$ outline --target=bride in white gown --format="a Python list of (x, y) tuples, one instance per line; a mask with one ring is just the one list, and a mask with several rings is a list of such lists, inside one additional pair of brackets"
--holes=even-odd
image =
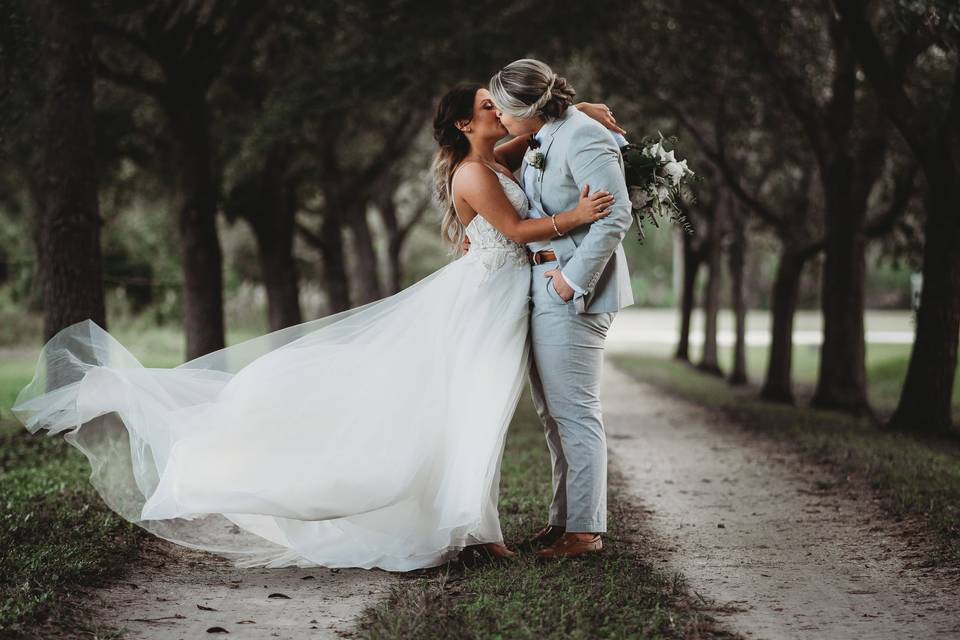
[[(527, 373), (529, 266), (523, 242), (554, 236), (553, 220), (522, 220), (528, 207), (524, 192), (511, 175), (527, 146), (524, 139), (493, 147), (506, 134), (485, 89), (478, 85), (456, 88), (441, 100), (434, 127), (440, 147), (436, 167), (444, 189), (445, 237), (460, 247), (464, 234), (469, 241), (468, 253), (394, 296), (349, 311), (284, 329), (215, 352), (171, 369), (144, 368), (118, 341), (90, 320), (64, 328), (43, 347), (34, 379), (19, 395), (12, 410), (31, 432), (61, 433), (90, 459), (92, 482), (107, 504), (121, 516), (168, 540), (232, 558), (240, 566), (344, 566), (406, 570), (442, 564), (468, 545), (487, 544), (504, 552), (497, 508), (499, 468), (507, 429)], [(603, 216), (610, 199), (596, 193), (554, 220), (565, 231)], [(453, 190), (453, 170), (473, 166), (459, 175)]]

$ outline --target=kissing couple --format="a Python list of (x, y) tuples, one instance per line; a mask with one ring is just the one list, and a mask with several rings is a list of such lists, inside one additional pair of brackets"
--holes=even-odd
[(443, 210), (441, 232), (458, 259), (389, 298), (242, 342), (171, 368), (146, 368), (115, 339), (89, 319), (64, 328), (43, 346), (33, 381), (19, 393), (13, 412), (31, 432), (61, 433), (90, 459), (93, 485), (113, 511), (162, 538), (231, 558), (239, 566), (359, 567), (403, 571), (439, 565), (471, 549), (502, 559), (514, 555), (504, 544), (497, 510), (500, 467), (507, 429), (528, 380), (552, 458), (552, 501), (545, 525), (525, 542), (546, 559), (600, 553), (606, 525), (607, 453), (599, 395), (605, 337), (616, 312), (633, 301), (622, 240), (632, 221), (620, 150), (612, 132), (622, 133), (605, 105), (573, 104), (574, 88), (541, 61), (521, 58), (498, 71), (486, 86), (464, 84), (441, 98), (434, 121), (436, 191)]

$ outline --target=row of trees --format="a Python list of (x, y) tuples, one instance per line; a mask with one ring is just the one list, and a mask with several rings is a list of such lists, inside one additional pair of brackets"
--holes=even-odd
[[(863, 291), (869, 242), (922, 264), (924, 287), (906, 384), (892, 426), (931, 431), (949, 430), (960, 318), (960, 231), (957, 166), (960, 143), (960, 11), (946, 0), (804, 0), (756, 5), (740, 0), (695, 0), (672, 8), (649, 0), (595, 3), (573, 10), (558, 2), (518, 5), (491, 0), (437, 8), (414, 0), (267, 4), (227, 0), (162, 0), (145, 6), (61, 0), (1, 0), (5, 130), (1, 193), (26, 193), (35, 211), (38, 264), (42, 265), (47, 335), (80, 318), (104, 319), (97, 194), (111, 193), (114, 205), (145, 191), (170, 200), (180, 239), (187, 354), (191, 358), (224, 346), (223, 262), (217, 216), (247, 223), (257, 241), (259, 270), (267, 292), (271, 330), (302, 321), (294, 238), (317, 249), (330, 311), (346, 309), (400, 289), (402, 246), (428, 205), (422, 163), (410, 162), (439, 93), (462, 79), (483, 79), (502, 62), (526, 55), (566, 61), (574, 54), (591, 70), (589, 91), (615, 105), (622, 123), (681, 133), (705, 181), (689, 212), (701, 233), (684, 239), (683, 328), (676, 356), (689, 360), (689, 326), (698, 272), (706, 270), (707, 339), (700, 367), (719, 373), (715, 336), (724, 256), (731, 279), (730, 297), (738, 322), (732, 382), (745, 381), (746, 257), (759, 234), (775, 236), (780, 251), (771, 293), (772, 348), (761, 394), (772, 401), (792, 401), (791, 361), (793, 325), (802, 275), (813, 260), (822, 261), (821, 296), (825, 333), (814, 405), (857, 413), (867, 410)], [(388, 238), (389, 278), (381, 282), (371, 218), (376, 215)]]
[[(864, 291), (866, 244), (881, 240), (895, 253), (914, 254), (922, 264), (923, 290), (917, 317), (917, 335), (902, 396), (891, 427), (940, 432), (951, 428), (951, 403), (960, 328), (960, 165), (960, 10), (955, 3), (846, 0), (754, 4), (739, 0), (700, 0), (673, 7), (644, 2), (633, 3), (612, 44), (597, 51), (598, 68), (625, 96), (636, 96), (636, 116), (682, 133), (692, 143), (709, 178), (692, 213), (705, 231), (700, 238), (684, 238), (683, 329), (687, 334), (697, 271), (704, 264), (708, 269), (705, 308), (714, 311), (722, 243), (728, 242), (739, 336), (732, 380), (743, 381), (743, 292), (738, 289), (747, 227), (768, 229), (780, 242), (780, 255), (772, 293), (772, 347), (762, 393), (768, 400), (792, 401), (791, 366), (793, 322), (803, 267), (814, 257), (823, 256), (821, 288), (824, 334), (814, 406), (858, 413), (869, 410), (865, 369)], [(702, 368), (716, 372), (715, 311), (708, 312)], [(677, 358), (689, 359), (685, 336), (678, 347)], [(916, 250), (917, 229), (922, 229), (922, 246)], [(644, 24), (643, 38), (635, 29)]]
[[(37, 215), (37, 260), (44, 270), (46, 335), (82, 317), (104, 322), (97, 195), (107, 192), (137, 194), (151, 188), (172, 203), (179, 239), (188, 358), (192, 358), (224, 346), (223, 269), (216, 217), (246, 221), (256, 238), (272, 330), (300, 322), (297, 269), (292, 250), (296, 235), (317, 249), (331, 313), (373, 300), (401, 286), (401, 250), (413, 224), (430, 203), (422, 192), (412, 215), (398, 219), (399, 192), (412, 173), (405, 163), (441, 92), (460, 81), (486, 79), (498, 66), (535, 48), (545, 58), (568, 54), (566, 42), (610, 12), (558, 10), (561, 3), (522, 6), (491, 0), (442, 7), (415, 1), (336, 0), (329, 2), (250, 3), (237, 0), (163, 0), (146, 4), (3, 0), (5, 116), (20, 126), (8, 127), (3, 140), (6, 190), (28, 192)], [(389, 282), (380, 282), (369, 214), (375, 211), (389, 237)], [(535, 18), (545, 35), (529, 43), (529, 25)], [(347, 270), (346, 236), (355, 255), (356, 270)]]

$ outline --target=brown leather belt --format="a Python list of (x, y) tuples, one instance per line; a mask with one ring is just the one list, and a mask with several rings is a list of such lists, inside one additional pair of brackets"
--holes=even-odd
[(534, 265), (539, 265), (546, 262), (556, 261), (556, 253), (550, 250), (542, 250), (535, 252), (531, 252), (531, 259)]

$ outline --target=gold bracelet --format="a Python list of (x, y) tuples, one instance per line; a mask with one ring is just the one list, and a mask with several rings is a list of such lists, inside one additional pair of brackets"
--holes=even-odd
[(556, 235), (555, 237), (559, 237), (563, 235), (560, 231), (557, 225), (556, 218), (556, 216), (551, 216), (551, 219)]

